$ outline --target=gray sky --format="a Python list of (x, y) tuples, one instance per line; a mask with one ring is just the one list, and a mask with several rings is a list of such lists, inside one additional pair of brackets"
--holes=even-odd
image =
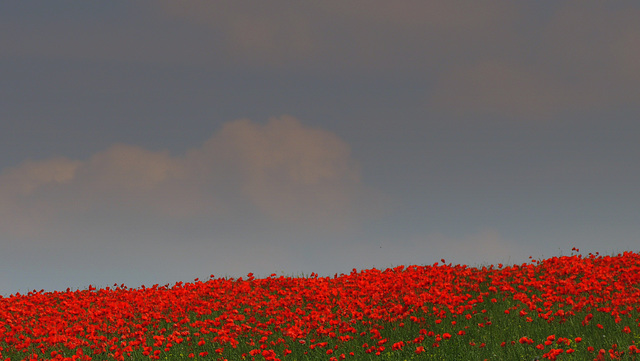
[(513, 263), (571, 253), (571, 248), (607, 254), (640, 249), (640, 5), (634, 1), (350, 1), (326, 0), (319, 2), (200, 1), (8, 2), (0, 3), (0, 294), (122, 284), (133, 287), (217, 276), (331, 274), (366, 268), (446, 262), (470, 264)]

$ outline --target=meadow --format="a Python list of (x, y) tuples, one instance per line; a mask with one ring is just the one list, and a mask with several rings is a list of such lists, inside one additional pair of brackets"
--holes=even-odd
[(0, 298), (0, 360), (230, 360), (266, 361), (411, 360), (635, 360), (640, 358), (640, 253), (628, 252), (616, 255), (582, 254), (575, 248), (571, 255), (535, 260), (519, 265), (495, 265), (475, 267), (439, 263), (423, 266), (400, 266), (384, 270), (372, 269), (325, 277), (314, 274), (300, 277), (272, 276), (264, 278), (217, 278), (212, 275), (208, 280), (131, 289), (123, 285), (62, 292), (37, 291)]

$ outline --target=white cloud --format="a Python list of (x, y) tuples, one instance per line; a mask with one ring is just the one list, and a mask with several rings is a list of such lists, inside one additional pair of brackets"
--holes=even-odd
[(432, 1), (410, 0), (391, 2), (380, 0), (359, 0), (346, 2), (331, 0), (312, 5), (318, 7), (332, 16), (350, 18), (352, 22), (361, 23), (359, 22), (386, 24), (396, 27), (406, 28), (413, 31), (426, 30), (441, 30), (452, 31), (456, 29), (470, 29), (487, 26), (509, 15), (514, 15), (513, 11), (517, 8), (509, 2), (501, 1), (477, 1), (471, 2), (452, 0), (454, 1)]
[[(197, 24), (205, 29), (213, 29), (225, 39), (224, 54), (231, 55), (232, 61), (257, 67), (323, 69), (328, 65), (358, 70), (363, 68), (374, 69), (403, 67), (410, 63), (413, 69), (425, 66), (425, 61), (437, 63), (439, 58), (449, 50), (462, 51), (480, 42), (492, 41), (509, 33), (501, 30), (505, 24), (514, 22), (517, 8), (509, 1), (478, 1), (473, 3), (458, 1), (354, 1), (348, 2), (330, 0), (316, 3), (294, 3), (277, 1), (261, 4), (250, 2), (225, 2), (192, 1), (188, 3), (178, 3), (171, 1), (160, 2), (163, 13), (170, 18)], [(464, 41), (464, 37), (473, 37), (473, 41)]]
[[(384, 76), (396, 74), (424, 80), (428, 107), (464, 115), (489, 114), (515, 118), (546, 118), (567, 111), (586, 111), (622, 106), (633, 106), (640, 95), (640, 74), (636, 65), (640, 49), (640, 26), (637, 21), (640, 11), (627, 2), (617, 3), (573, 1), (555, 4), (524, 4), (505, 1), (338, 1), (334, 0), (293, 4), (281, 1), (258, 4), (254, 2), (216, 2), (196, 0), (188, 2), (163, 1), (140, 6), (135, 10), (153, 15), (141, 23), (136, 15), (122, 14), (116, 29), (107, 23), (85, 23), (80, 19), (62, 22), (54, 16), (47, 23), (29, 24), (29, 29), (40, 26), (45, 37), (34, 37), (22, 29), (24, 22), (13, 22), (4, 36), (9, 48), (6, 55), (12, 57), (31, 56), (70, 60), (108, 60), (148, 64), (183, 64), (196, 65), (207, 71), (243, 70), (336, 75), (350, 77), (360, 72)], [(437, 80), (435, 89), (430, 88), (433, 80)]]
[(595, 93), (585, 94), (585, 89), (577, 88), (561, 81), (535, 67), (525, 68), (517, 64), (491, 61), (460, 68), (455, 70), (443, 77), (441, 82), (429, 99), (429, 107), (444, 110), (457, 115), (480, 114), (487, 114), (507, 117), (524, 120), (537, 119), (546, 119), (560, 111), (582, 107)]
[(324, 131), (304, 128), (295, 118), (286, 116), (279, 119), (273, 119), (264, 127), (244, 120), (226, 125), (218, 135), (207, 142), (198, 156), (207, 158), (211, 155), (230, 152), (234, 162), (240, 167), (242, 182), (240, 191), (263, 213), (282, 221), (320, 223), (342, 223), (339, 219), (353, 221), (354, 200), (359, 197), (360, 179), (358, 167), (350, 156), (350, 150), (347, 144), (334, 135)]
[(60, 158), (38, 161), (28, 161), (0, 173), (0, 208), (2, 231), (20, 237), (51, 235), (55, 228), (65, 224), (77, 225), (85, 217), (108, 214), (128, 218), (171, 220), (197, 218), (220, 222), (235, 218), (249, 222), (257, 215), (277, 225), (294, 227), (298, 226), (334, 229), (354, 226), (361, 220), (373, 214), (369, 208), (379, 207), (380, 195), (362, 184), (357, 164), (351, 156), (349, 145), (331, 132), (307, 127), (291, 116), (270, 119), (264, 126), (245, 119), (229, 122), (201, 146), (192, 149), (180, 156), (173, 156), (165, 151), (152, 151), (129, 145), (117, 144), (83, 161)]
[(133, 146), (117, 144), (104, 151), (93, 156), (80, 170), (78, 177), (82, 178), (91, 183), (93, 188), (103, 190), (111, 189), (131, 191), (148, 191), (172, 178), (180, 178), (184, 173), (179, 159), (170, 157), (168, 152), (154, 152)]
[(26, 196), (33, 194), (37, 189), (50, 184), (64, 184), (72, 181), (78, 168), (83, 163), (78, 161), (74, 161), (64, 158), (51, 158), (53, 159), (42, 161), (26, 161), (19, 167), (8, 172), (3, 172), (0, 176), (0, 182), (6, 190), (5, 195), (9, 193)]
[(636, 65), (640, 49), (640, 26), (636, 20), (640, 14), (640, 9), (623, 6), (612, 6), (608, 3), (568, 2), (554, 10), (548, 21), (540, 22), (535, 32), (518, 34), (517, 41), (505, 45), (509, 50), (492, 52), (488, 54), (478, 53), (477, 60), (455, 60), (450, 67), (440, 75), (439, 82), (429, 96), (427, 103), (429, 107), (460, 115), (471, 115), (486, 114), (521, 120), (540, 119), (545, 120), (567, 112), (586, 111), (633, 105), (640, 95), (640, 74)]
[[(38, 161), (26, 161), (18, 167), (6, 170), (0, 173), (0, 229), (13, 235), (18, 235), (22, 237), (30, 237), (45, 234), (45, 230), (49, 228), (52, 219), (57, 212), (62, 212), (69, 209), (69, 204), (49, 200), (47, 194), (59, 187), (71, 184), (74, 180), (77, 169), (81, 166), (82, 162), (57, 157), (48, 160)], [(37, 201), (43, 197), (45, 201)]]
[(224, 5), (203, 1), (191, 2), (187, 5), (170, 2), (162, 3), (165, 14), (218, 30), (226, 39), (227, 54), (240, 63), (279, 69), (345, 70), (353, 71), (382, 70), (402, 71), (436, 80), (434, 89), (426, 89), (428, 108), (464, 116), (488, 115), (522, 120), (549, 119), (567, 112), (585, 111), (630, 105), (640, 96), (640, 74), (636, 65), (640, 47), (640, 26), (637, 21), (640, 11), (632, 6), (592, 2), (572, 2), (549, 5), (525, 5), (501, 1), (460, 2), (456, 1), (344, 1), (329, 1), (291, 5), (283, 1), (257, 7), (252, 3), (236, 2)]
[(184, 20), (197, 24), (203, 29), (214, 30), (216, 34), (220, 34), (222, 39), (220, 44), (225, 51), (216, 51), (216, 58), (231, 56), (225, 59), (255, 66), (278, 66), (308, 61), (319, 53), (322, 40), (320, 34), (314, 28), (313, 14), (307, 5), (286, 3), (286, 2), (263, 4), (243, 2), (235, 2), (213, 3), (205, 1), (195, 1), (187, 3), (159, 2), (162, 12), (167, 16)]

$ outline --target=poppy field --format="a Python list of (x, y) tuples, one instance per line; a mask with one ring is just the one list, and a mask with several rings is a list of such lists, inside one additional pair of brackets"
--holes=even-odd
[(596, 254), (581, 255), (575, 248), (571, 255), (531, 261), (520, 265), (472, 267), (441, 262), (425, 266), (400, 266), (384, 270), (372, 269), (325, 277), (314, 274), (302, 277), (271, 276), (264, 278), (217, 278), (212, 276), (207, 280), (131, 289), (123, 285), (62, 292), (37, 291), (0, 298), (0, 360), (245, 360), (249, 361), (356, 360), (633, 360), (640, 359), (640, 253), (629, 252), (608, 256)]

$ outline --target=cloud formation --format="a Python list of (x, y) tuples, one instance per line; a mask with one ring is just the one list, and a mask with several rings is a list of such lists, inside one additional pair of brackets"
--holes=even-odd
[[(8, 32), (0, 37), (7, 45), (0, 57), (8, 59), (36, 58), (125, 63), (197, 66), (206, 71), (261, 71), (291, 74), (299, 73), (345, 77), (363, 74), (376, 77), (400, 75), (423, 81), (426, 107), (451, 115), (474, 116), (478, 114), (520, 119), (558, 116), (566, 112), (604, 110), (622, 106), (633, 106), (640, 95), (640, 74), (636, 65), (640, 52), (640, 26), (636, 20), (640, 15), (640, 10), (630, 1), (611, 3), (590, 1), (528, 4), (505, 1), (369, 1), (298, 3), (275, 1), (263, 5), (252, 2), (213, 2), (197, 0), (188, 2), (163, 1), (137, 5), (134, 12), (121, 13), (117, 28), (101, 19), (71, 24), (53, 16), (26, 31), (22, 21), (8, 19)], [(28, 32), (38, 32), (39, 36), (33, 36)]]
[[(221, 36), (226, 55), (230, 54), (234, 61), (254, 66), (287, 67), (310, 69), (323, 68), (323, 64), (345, 67), (355, 71), (364, 67), (371, 69), (387, 69), (391, 67), (411, 65), (412, 69), (439, 62), (439, 58), (448, 51), (455, 50), (456, 54), (469, 51), (468, 46), (484, 39), (502, 39), (504, 24), (514, 22), (517, 8), (509, 1), (478, 1), (473, 3), (454, 1), (406, 1), (389, 3), (384, 1), (352, 1), (348, 3), (332, 0), (315, 3), (292, 3), (281, 1), (259, 4), (248, 2), (213, 3), (205, 1), (193, 1), (186, 4), (167, 1), (160, 2), (162, 12), (169, 18), (197, 24), (205, 29), (212, 29)], [(467, 37), (472, 37), (475, 41), (461, 41)]]
[(200, 219), (221, 223), (234, 218), (248, 220), (258, 218), (286, 227), (311, 226), (327, 229), (339, 229), (353, 226), (372, 214), (369, 208), (375, 208), (377, 193), (362, 184), (358, 165), (351, 156), (349, 145), (331, 132), (307, 127), (291, 116), (270, 119), (265, 125), (242, 119), (227, 123), (201, 146), (188, 150), (184, 155), (174, 156), (165, 151), (153, 151), (130, 145), (117, 144), (84, 160), (73, 160), (59, 157), (37, 161), (26, 161), (16, 167), (3, 170), (0, 174), (0, 221), (4, 235), (21, 238), (48, 236), (57, 227), (91, 216), (105, 215), (174, 221)]
[(563, 5), (554, 5), (545, 17), (535, 24), (537, 28), (514, 25), (512, 30), (518, 37), (502, 44), (507, 50), (484, 54), (480, 51), (475, 61), (456, 61), (439, 77), (439, 81), (429, 96), (427, 103), (429, 107), (461, 115), (490, 115), (522, 120), (539, 119), (546, 120), (554, 116), (578, 111), (585, 112), (631, 106), (640, 95), (640, 74), (635, 64), (640, 54), (640, 26), (635, 20), (640, 14), (638, 7), (619, 6), (598, 2), (568, 2)]
[(326, 65), (351, 71), (385, 71), (421, 74), (436, 86), (426, 91), (426, 103), (429, 108), (460, 116), (490, 115), (512, 119), (546, 119), (563, 113), (586, 109), (593, 110), (632, 105), (640, 95), (640, 73), (635, 65), (640, 54), (640, 26), (636, 20), (640, 14), (638, 7), (597, 2), (574, 2), (528, 5), (504, 1), (459, 2), (455, 1), (401, 1), (392, 3), (381, 1), (352, 1), (347, 3), (330, 0), (319, 3), (289, 4), (275, 2), (261, 8), (244, 2), (222, 5), (204, 1), (191, 2), (187, 5), (166, 2), (162, 10), (171, 16), (215, 29), (225, 37), (224, 46), (234, 60), (244, 64), (284, 68), (321, 70)]

